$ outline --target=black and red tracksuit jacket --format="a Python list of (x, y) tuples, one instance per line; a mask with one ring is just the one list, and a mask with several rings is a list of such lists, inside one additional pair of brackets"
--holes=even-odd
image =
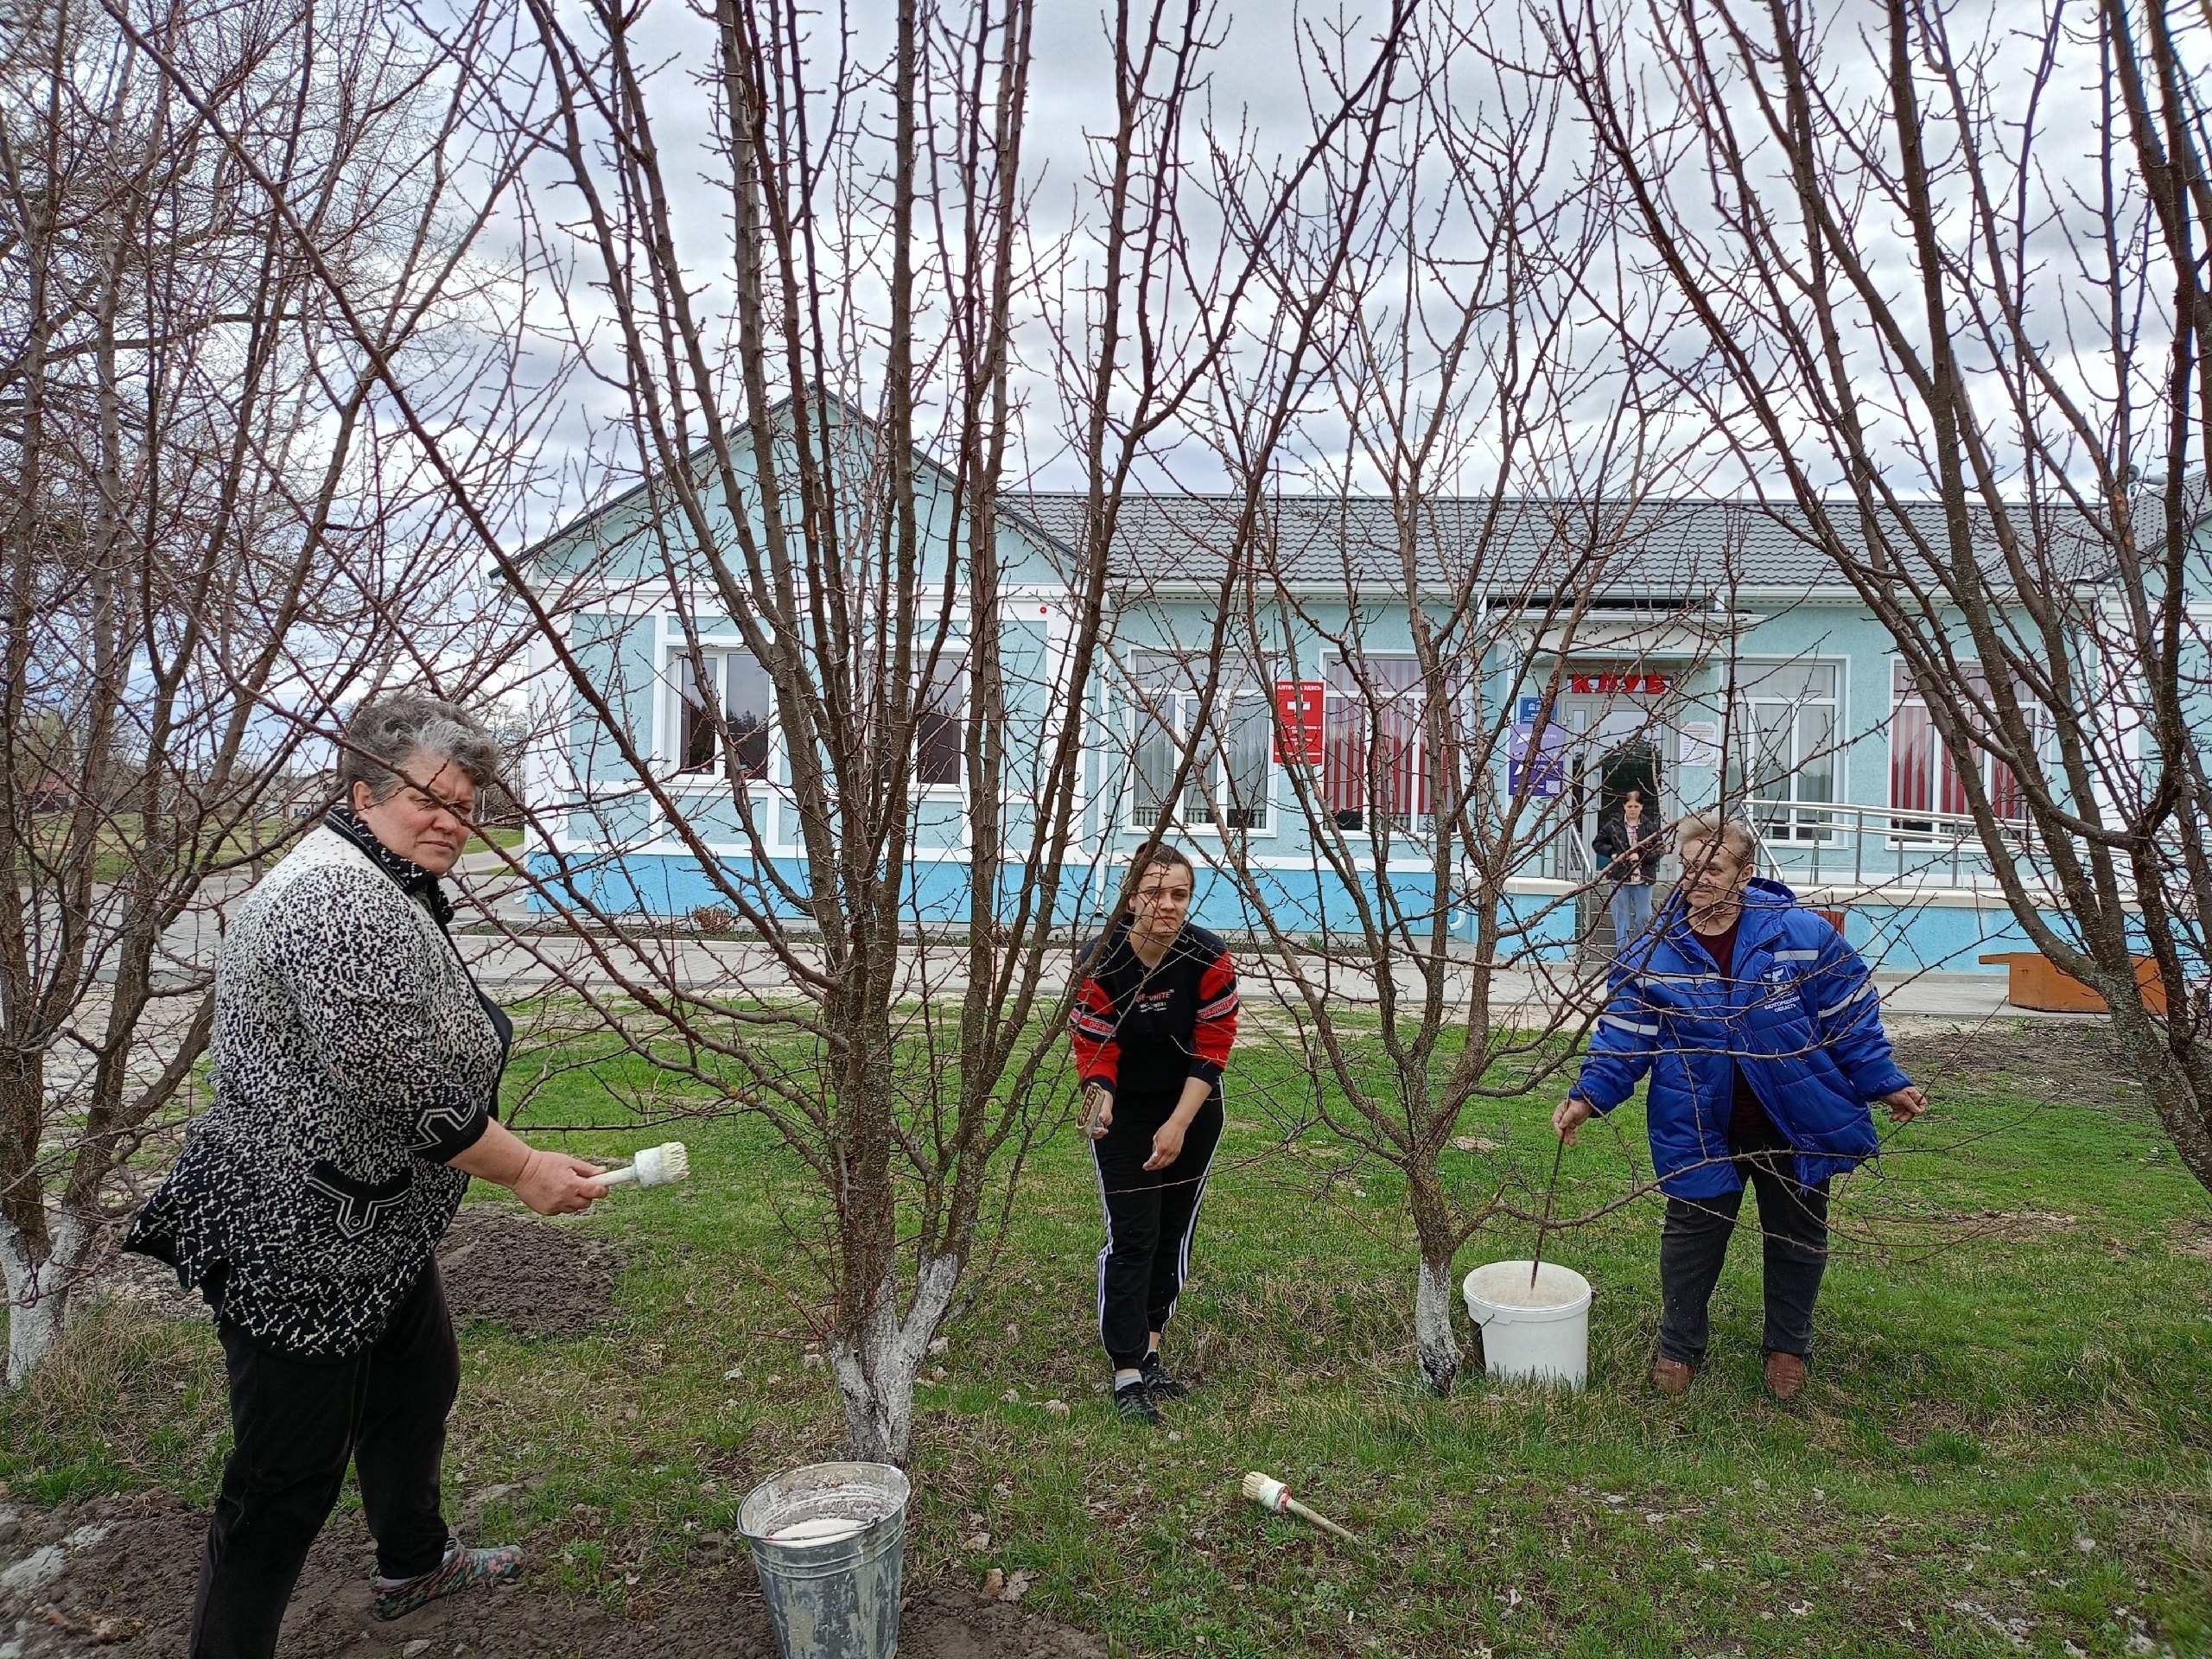
[(1239, 1001), (1234, 963), (1224, 940), (1208, 930), (1186, 923), (1159, 963), (1148, 968), (1129, 946), (1126, 919), (1077, 953), (1077, 969), (1084, 977), (1071, 1018), (1071, 1034), (1082, 1084), (1100, 1084), (1122, 1101), (1164, 1100), (1171, 1109), (1189, 1077), (1218, 1084), (1236, 1036)]

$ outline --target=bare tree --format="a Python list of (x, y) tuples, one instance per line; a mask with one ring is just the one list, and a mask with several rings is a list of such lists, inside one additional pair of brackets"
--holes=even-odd
[(2038, 950), (2106, 998), (2119, 1041), (2189, 1168), (2212, 1186), (2212, 1048), (2207, 1047), (2208, 817), (2203, 446), (2212, 398), (2212, 306), (2203, 261), (2212, 227), (2202, 70), (2209, 41), (2202, 10), (2145, 0), (1982, 13), (1891, 0), (1864, 29), (1815, 5), (1653, 4), (1557, 9), (1554, 60), (1618, 175), (1661, 280), (1683, 296), (1707, 350), (1671, 361), (1681, 396), (1729, 437), (1751, 475), (1790, 508), (1897, 644), (1908, 696), (1941, 740), (1940, 801), (1968, 822), (2013, 917)]
[[(858, 1454), (905, 1456), (916, 1371), (1004, 1211), (1042, 1104), (1062, 1080), (1064, 936), (1083, 899), (1079, 841), (1093, 823), (1088, 734), (1119, 504), (1234, 331), (1250, 272), (1207, 253), (1187, 210), (1185, 175), (1210, 140), (1198, 93), (1218, 32), (1206, 6), (1121, 8), (1109, 22), (1116, 125), (1093, 140), (1095, 206), (1078, 216), (1072, 254), (1034, 245), (1024, 157), (1033, 10), (1026, 0), (895, 8), (887, 40), (871, 42), (855, 20), (765, 0), (722, 5), (702, 22), (714, 133), (703, 156), (683, 149), (684, 121), (633, 12), (530, 10), (551, 104), (547, 157), (577, 211), (556, 226), (534, 193), (521, 206), (552, 273), (573, 253), (591, 274), (569, 297), (567, 347), (617, 390), (609, 451), (587, 462), (608, 506), (503, 566), (537, 617), (561, 729), (541, 750), (538, 853), (526, 872), (577, 931), (536, 946), (619, 1036), (716, 1109), (760, 1113), (811, 1176), (819, 1205), (793, 1193), (790, 1211), (828, 1291), (820, 1324)], [(1059, 404), (1088, 488), (1073, 531), (1054, 536), (1005, 505), (1017, 345), (1056, 275), (1077, 289), (1081, 316), (1049, 340), (1067, 372)], [(704, 954), (636, 926), (639, 908), (688, 912), (742, 941)], [(1374, 114), (1377, 73), (1346, 88), (1314, 144)], [(1262, 219), (1283, 213), (1304, 169), (1254, 182), (1248, 204)], [(702, 164), (724, 214), (717, 237), (682, 208)], [(640, 880), (674, 867), (684, 897)], [(620, 349), (592, 359), (599, 327)]]
[[(1332, 344), (1317, 424), (1341, 446), (1333, 464), (1320, 436), (1301, 433), (1307, 493), (1270, 493), (1262, 547), (1239, 583), (1236, 638), (1258, 685), (1299, 689), (1268, 704), (1293, 835), (1310, 850), (1287, 862), (1233, 813), (1221, 819), (1223, 858), (1258, 927), (1320, 1089), (1316, 1109), (1337, 1134), (1403, 1174), (1418, 1252), (1412, 1316), (1421, 1371), (1436, 1393), (1449, 1392), (1461, 1362), (1452, 1322), (1454, 1257), (1493, 1216), (1528, 1212), (1543, 1170), (1515, 1170), (1498, 1140), (1460, 1133), (1470, 1108), (1538, 1088), (1568, 1058), (1587, 1018), (1595, 961), (1577, 949), (1598, 879), (1578, 819), (1599, 759), (1560, 713), (1572, 652), (1616, 589), (1673, 595), (1688, 573), (1679, 530), (1649, 493), (1664, 473), (1664, 439), (1587, 300), (1612, 245), (1605, 196), (1562, 143), (1557, 89), (1502, 65), (1499, 14), (1428, 21), (1408, 46), (1408, 95), (1375, 183), (1336, 175), (1329, 218), (1357, 227), (1341, 271), (1315, 270), (1295, 244), (1274, 248), (1268, 275), (1280, 299), (1325, 291)], [(1221, 447), (1231, 474), (1258, 486), (1252, 448), (1230, 428)], [(1620, 707), (1652, 713), (1640, 662)], [(1214, 407), (1248, 408), (1250, 397), (1230, 387)]]
[[(374, 351), (389, 358), (451, 314), (455, 247), (437, 179), (455, 116), (369, 9), (293, 0), (238, 8), (168, 8), (133, 18), (61, 0), (17, 10), (0, 60), (0, 439), (10, 481), (0, 518), (0, 1261), (9, 1299), (8, 1381), (19, 1383), (60, 1335), (134, 1198), (130, 1160), (190, 1096), (212, 1010), (204, 949), (221, 900), (293, 833), (283, 798), (325, 760), (308, 741), (339, 698), (358, 694), (410, 652), (436, 654), (434, 601), (452, 560), (416, 479), (385, 450), (369, 355), (331, 316), (294, 232), (304, 225), (316, 257), (344, 268), (375, 315)], [(233, 161), (248, 144), (283, 176), (283, 211)], [(424, 626), (403, 641), (391, 623), (420, 605)]]

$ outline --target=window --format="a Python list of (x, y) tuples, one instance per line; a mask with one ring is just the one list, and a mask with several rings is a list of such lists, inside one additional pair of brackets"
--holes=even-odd
[(1322, 785), (1325, 804), (1338, 828), (1366, 829), (1370, 809), (1390, 828), (1407, 831), (1423, 826), (1432, 812), (1432, 779), (1423, 723), (1427, 702), (1417, 662), (1411, 658), (1366, 658), (1356, 662), (1340, 658), (1328, 664)]
[(672, 666), (679, 712), (678, 771), (687, 773), (720, 771), (719, 734), (709, 712), (719, 699), (740, 778), (761, 779), (767, 775), (773, 693), (767, 673), (750, 653), (740, 650), (705, 651), (696, 658), (679, 654)]
[(963, 779), (968, 671), (964, 657), (957, 656), (949, 644), (940, 652), (918, 715), (915, 733), (916, 781), (922, 785), (958, 788)]
[(1815, 808), (1836, 802), (1839, 668), (1831, 663), (1738, 665), (1734, 675), (1735, 741), (1727, 760), (1726, 796), (1745, 801), (1758, 828), (1768, 840), (1820, 840), (1833, 833), (1833, 818)]
[[(1893, 662), (1893, 718), (1891, 725), (1890, 804), (1894, 812), (1964, 815), (1971, 811), (1957, 760), (1949, 753), (1936, 728), (1908, 666), (1902, 659)], [(1979, 768), (1993, 810), (1999, 818), (2019, 820), (2027, 815), (2019, 782), (2011, 769), (1977, 747), (1967, 763)], [(1965, 689), (1974, 699), (1986, 701), (1988, 682), (1979, 665), (1961, 664)], [(1928, 833), (1935, 828), (1933, 817), (1892, 818), (1893, 833)]]
[(1201, 733), (1177, 817), (1187, 825), (1211, 824), (1246, 830), (1268, 829), (1273, 712), (1269, 690), (1255, 682), (1224, 677), (1210, 710), (1201, 704), (1203, 666), (1168, 656), (1140, 658), (1135, 697), (1134, 822), (1147, 829), (1158, 821), (1164, 798), (1192, 731)]

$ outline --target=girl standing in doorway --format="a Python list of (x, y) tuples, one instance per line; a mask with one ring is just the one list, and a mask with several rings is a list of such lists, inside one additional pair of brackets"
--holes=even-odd
[(1198, 1211), (1224, 1122), (1221, 1080), (1236, 1035), (1239, 1000), (1233, 962), (1222, 938), (1187, 920), (1196, 879), (1190, 859), (1175, 848), (1155, 842), (1137, 855), (1139, 874), (1129, 912), (1077, 955), (1079, 987), (1070, 1023), (1104, 1207), (1107, 1236), (1098, 1257), (1098, 1315), (1102, 1339), (1114, 1371), (1114, 1408), (1125, 1419), (1156, 1425), (1159, 1402), (1184, 1395), (1188, 1389), (1165, 1369), (1159, 1353), (1162, 1333), (1188, 1274)]
[(1623, 950), (1649, 927), (1653, 913), (1653, 884), (1664, 846), (1661, 827), (1646, 817), (1643, 793), (1631, 787), (1621, 794), (1618, 816), (1605, 817), (1592, 842), (1591, 850), (1616, 884), (1609, 903), (1617, 950)]

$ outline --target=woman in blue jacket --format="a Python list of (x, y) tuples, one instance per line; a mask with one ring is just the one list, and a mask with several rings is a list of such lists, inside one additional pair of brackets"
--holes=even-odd
[(1652, 1383), (1670, 1395), (1688, 1389), (1707, 1348), (1709, 1301), (1723, 1266), (1747, 1179), (1756, 1191), (1764, 1244), (1765, 1379), (1770, 1393), (1786, 1402), (1802, 1389), (1811, 1345), (1813, 1311), (1827, 1259), (1828, 1183), (1878, 1149), (1870, 1103), (1882, 1103), (1900, 1124), (1926, 1111), (1926, 1096), (1898, 1069), (1880, 1022), (1878, 998), (1863, 962), (1825, 918), (1800, 906), (1787, 887), (1751, 874), (1757, 842), (1748, 826), (1711, 811), (1686, 818), (1679, 832), (1684, 876), (1650, 930), (1614, 961), (1609, 998), (1574, 1090), (1554, 1114), (1554, 1129), (1571, 1145), (1580, 1124), (1622, 1103), (1649, 1071), (1647, 1119), (1654, 1165), (1668, 1201), (1661, 1245), (1662, 1322)]

